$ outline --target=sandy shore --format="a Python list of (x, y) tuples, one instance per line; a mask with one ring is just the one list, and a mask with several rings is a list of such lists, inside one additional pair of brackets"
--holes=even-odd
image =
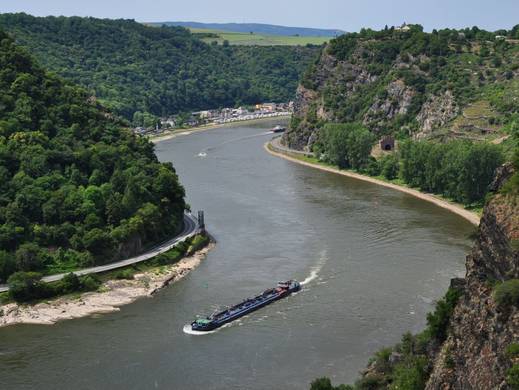
[(290, 118), (290, 116), (280, 116), (276, 117), (262, 118), (248, 120), (238, 121), (229, 123), (209, 125), (196, 127), (185, 129), (179, 129), (172, 131), (156, 136), (149, 137), (151, 142), (156, 143), (167, 140), (175, 138), (179, 136), (188, 135), (193, 133), (226, 127), (231, 127), (246, 124), (260, 123), (263, 122), (281, 120), (285, 120)]
[(100, 291), (84, 293), (76, 297), (61, 297), (33, 305), (20, 305), (16, 303), (12, 303), (0, 306), (0, 327), (17, 324), (38, 324), (49, 325), (64, 320), (88, 316), (93, 314), (120, 311), (119, 307), (133, 302), (141, 297), (150, 297), (162, 288), (183, 278), (193, 269), (197, 267), (215, 245), (211, 243), (204, 248), (172, 265), (163, 266), (146, 272), (135, 275), (133, 280), (109, 280), (101, 286)]
[(448, 210), (464, 218), (474, 225), (478, 226), (480, 221), (480, 215), (465, 209), (462, 205), (450, 202), (432, 194), (424, 193), (414, 189), (387, 182), (371, 177), (345, 170), (341, 170), (323, 165), (309, 162), (290, 156), (285, 153), (272, 150), (269, 146), (270, 145), (270, 141), (264, 145), (265, 150), (272, 155), (306, 166), (326, 171), (361, 180), (397, 190), (411, 195), (418, 198), (432, 203), (438, 206)]

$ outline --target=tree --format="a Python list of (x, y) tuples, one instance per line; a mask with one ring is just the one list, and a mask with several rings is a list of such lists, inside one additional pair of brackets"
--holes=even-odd
[(34, 271), (41, 270), (44, 266), (45, 255), (41, 249), (38, 245), (34, 243), (29, 242), (21, 245), (16, 252), (16, 268), (21, 271)]
[(48, 292), (43, 282), (41, 282), (41, 274), (33, 272), (16, 272), (9, 277), (8, 281), (10, 297), (19, 302), (24, 302), (44, 297)]
[(374, 140), (373, 135), (361, 125), (352, 123), (344, 124), (330, 124), (325, 125), (323, 129), (323, 138), (324, 152), (329, 161), (337, 165), (341, 168), (348, 168), (359, 169), (367, 165), (369, 161), (369, 157)]
[(16, 268), (16, 263), (14, 258), (11, 254), (4, 250), (0, 250), (0, 283), (5, 283), (10, 275), (15, 272)]

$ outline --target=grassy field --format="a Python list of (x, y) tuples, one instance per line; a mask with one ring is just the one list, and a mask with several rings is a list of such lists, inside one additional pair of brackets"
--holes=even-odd
[(328, 42), (331, 38), (327, 37), (313, 37), (291, 36), (285, 36), (267, 35), (233, 32), (205, 29), (191, 29), (191, 32), (195, 34), (214, 34), (218, 37), (201, 37), (207, 44), (215, 41), (221, 44), (226, 40), (232, 45), (249, 45), (270, 46), (274, 45), (297, 46), (305, 45), (309, 44), (318, 45)]

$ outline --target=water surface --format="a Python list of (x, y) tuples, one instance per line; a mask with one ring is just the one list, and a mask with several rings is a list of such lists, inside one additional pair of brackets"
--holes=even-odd
[[(186, 189), (188, 201), (194, 210), (204, 209), (208, 228), (219, 243), (198, 269), (178, 283), (162, 291), (154, 299), (144, 299), (123, 308), (117, 313), (63, 322), (53, 326), (17, 326), (0, 329), (0, 389), (264, 389), (268, 388), (305, 389), (313, 378), (326, 375), (336, 383), (353, 381), (372, 353), (383, 346), (397, 342), (404, 331), (421, 331), (434, 301), (445, 293), (450, 278), (462, 275), (464, 258), (469, 245), (467, 237), (473, 228), (467, 221), (436, 206), (390, 189), (298, 165), (266, 154), (262, 146), (271, 136), (265, 131), (275, 123), (242, 125), (183, 136), (159, 144), (156, 149), (160, 160), (173, 162)], [(225, 304), (232, 304), (274, 285), (276, 281), (291, 278), (306, 281), (304, 289), (296, 295), (269, 306), (209, 335), (195, 336), (183, 333), (183, 327), (198, 314), (208, 314)]]

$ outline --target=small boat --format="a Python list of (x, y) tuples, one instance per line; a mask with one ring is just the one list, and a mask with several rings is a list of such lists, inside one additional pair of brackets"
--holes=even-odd
[(286, 127), (285, 127), (278, 125), (276, 126), (272, 129), (270, 130), (274, 133), (281, 133), (286, 131)]
[(197, 319), (190, 324), (193, 331), (210, 331), (218, 328), (225, 324), (233, 321), (243, 316), (280, 299), (284, 298), (295, 292), (299, 291), (301, 287), (300, 283), (294, 280), (291, 280), (283, 282), (278, 282), (277, 287), (266, 290), (261, 294), (253, 298), (249, 298), (242, 302), (227, 309), (204, 318)]

